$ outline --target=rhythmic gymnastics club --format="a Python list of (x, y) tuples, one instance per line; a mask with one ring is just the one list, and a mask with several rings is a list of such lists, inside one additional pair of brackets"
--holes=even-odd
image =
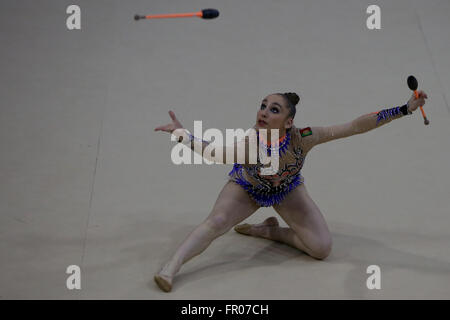
[(179, 18), (194, 17), (198, 17), (204, 19), (213, 19), (218, 17), (219, 15), (219, 11), (215, 9), (204, 9), (198, 12), (186, 13), (165, 14), (141, 16), (137, 14), (133, 17), (137, 21), (141, 19), (150, 19), (171, 18)]
[[(413, 91), (416, 99), (419, 97), (417, 90), (418, 86), (418, 82), (416, 78), (414, 76), (410, 75), (407, 79), (407, 84), (410, 90), (411, 89)], [(422, 106), (420, 106), (420, 108), (422, 115), (424, 119), (424, 124), (427, 125), (430, 123), (426, 116)]]

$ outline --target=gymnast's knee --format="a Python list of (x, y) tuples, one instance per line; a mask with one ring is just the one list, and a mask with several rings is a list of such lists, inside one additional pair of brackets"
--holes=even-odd
[(205, 220), (204, 224), (215, 236), (219, 236), (225, 233), (229, 230), (230, 230), (232, 226), (230, 226), (226, 214), (222, 213), (217, 213), (213, 215), (212, 215)]
[(328, 257), (331, 252), (332, 248), (332, 242), (331, 238), (326, 238), (328, 239), (322, 239), (319, 242), (312, 251), (310, 255), (314, 258), (318, 260), (323, 260)]

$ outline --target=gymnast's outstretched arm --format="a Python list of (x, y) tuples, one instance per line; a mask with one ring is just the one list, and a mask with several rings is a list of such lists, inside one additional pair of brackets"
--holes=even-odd
[(307, 150), (310, 150), (313, 146), (333, 140), (347, 137), (358, 134), (364, 133), (379, 127), (404, 116), (410, 114), (420, 106), (425, 104), (425, 99), (429, 97), (423, 91), (419, 91), (419, 98), (415, 98), (414, 93), (408, 103), (402, 106), (382, 110), (363, 115), (349, 122), (343, 124), (328, 126), (321, 126), (311, 127), (311, 134), (303, 138), (303, 142)]
[[(256, 146), (257, 146), (256, 139), (256, 131), (251, 131), (251, 129), (242, 135), (235, 138), (233, 143), (229, 145), (215, 144), (209, 141), (203, 140), (191, 134), (184, 128), (179, 128), (172, 132), (178, 142), (181, 142), (187, 145), (194, 151), (199, 154), (205, 159), (217, 163), (225, 164), (226, 163), (230, 164), (237, 163), (244, 164), (257, 163)], [(253, 152), (250, 152), (252, 148), (253, 146)]]
[(194, 151), (201, 155), (203, 158), (212, 162), (234, 164), (232, 163), (249, 164), (257, 164), (257, 144), (256, 131), (251, 129), (240, 135), (235, 136), (235, 139), (231, 145), (227, 145), (215, 144), (192, 135), (188, 130), (184, 129), (182, 125), (176, 117), (173, 111), (168, 111), (173, 122), (166, 125), (160, 126), (154, 129), (156, 131), (162, 131), (171, 133), (175, 141), (181, 142), (189, 146)]

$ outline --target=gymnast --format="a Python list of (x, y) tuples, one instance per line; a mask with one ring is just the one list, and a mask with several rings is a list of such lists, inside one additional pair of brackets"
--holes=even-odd
[[(213, 240), (226, 233), (234, 226), (234, 231), (246, 235), (268, 239), (283, 243), (298, 249), (312, 257), (319, 260), (325, 259), (330, 253), (332, 246), (332, 238), (326, 222), (320, 210), (308, 193), (301, 172), (305, 157), (314, 146), (333, 140), (367, 132), (398, 118), (411, 114), (420, 106), (424, 105), (428, 95), (423, 91), (416, 91), (405, 105), (366, 114), (346, 123), (338, 125), (296, 128), (293, 123), (299, 98), (296, 93), (273, 93), (264, 98), (256, 116), (256, 123), (253, 127), (258, 143), (267, 149), (267, 155), (278, 151), (279, 169), (273, 174), (261, 174), (261, 170), (266, 167), (258, 156), (256, 163), (249, 160), (249, 153), (239, 155), (238, 146), (247, 146), (253, 141), (251, 135), (247, 135), (239, 142), (234, 142), (234, 164), (227, 181), (220, 193), (208, 217), (193, 230), (178, 248), (173, 256), (154, 277), (155, 282), (165, 292), (171, 291), (174, 277), (184, 263), (203, 252)], [(155, 131), (162, 131), (170, 133), (177, 137), (178, 141), (188, 145), (205, 158), (205, 150), (210, 142), (195, 137), (185, 130), (173, 112), (169, 111), (172, 123), (155, 128)], [(251, 215), (259, 208), (272, 206), (289, 227), (281, 227), (276, 217), (272, 216), (258, 224), (239, 224)], [(278, 129), (280, 140), (273, 142), (270, 134), (272, 129)], [(226, 147), (219, 153), (224, 157), (222, 163), (225, 163)], [(259, 134), (260, 130), (266, 134)]]

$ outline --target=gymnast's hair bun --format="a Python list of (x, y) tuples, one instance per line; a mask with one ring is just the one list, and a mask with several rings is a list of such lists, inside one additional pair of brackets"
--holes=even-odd
[(293, 106), (296, 106), (298, 103), (300, 99), (298, 95), (296, 93), (292, 92), (287, 92), (289, 93), (284, 93), (284, 94), (289, 100)]

